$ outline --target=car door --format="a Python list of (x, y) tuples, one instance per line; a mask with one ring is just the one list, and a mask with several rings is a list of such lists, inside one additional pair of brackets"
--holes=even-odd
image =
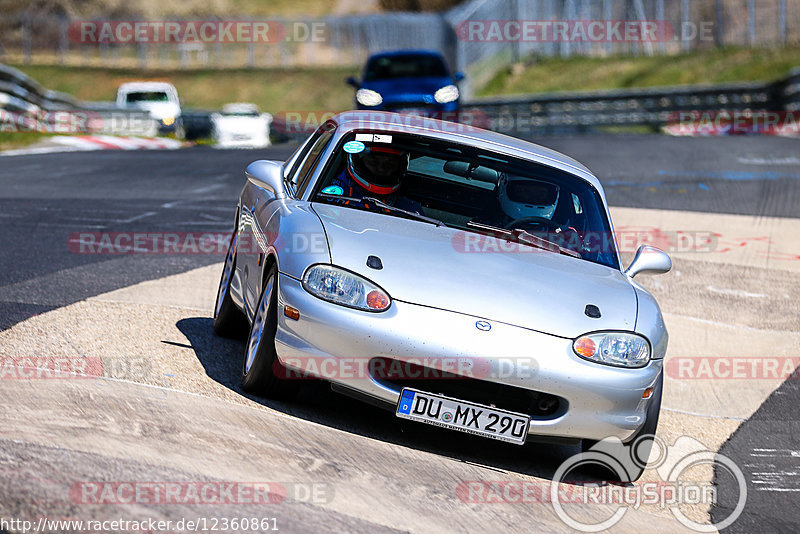
[[(241, 263), (239, 268), (244, 280), (243, 284), (247, 314), (252, 317), (260, 296), (262, 281), (262, 268), (264, 264), (262, 256), (273, 243), (278, 234), (270, 228), (280, 228), (278, 221), (272, 221), (279, 210), (281, 201), (275, 199), (271, 193), (249, 182), (242, 196), (242, 208), (239, 228), (242, 241), (239, 247)], [(290, 167), (285, 170), (285, 178), (291, 201), (298, 190), (302, 191), (333, 135), (334, 128), (326, 125), (317, 130), (296, 156), (289, 159)]]

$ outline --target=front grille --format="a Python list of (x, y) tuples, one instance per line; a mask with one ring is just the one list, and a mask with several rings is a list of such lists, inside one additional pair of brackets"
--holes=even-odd
[[(474, 378), (470, 378), (415, 364), (386, 358), (373, 358), (369, 364), (369, 372), (373, 379), (382, 384), (398, 391), (405, 387), (516, 412), (530, 415), (534, 419), (553, 419), (564, 414), (568, 407), (566, 399), (546, 393), (519, 387)], [(385, 370), (401, 368), (410, 376), (419, 376), (427, 378), (408, 378)], [(401, 362), (400, 366), (391, 366), (394, 361)]]
[(437, 111), (441, 108), (441, 104), (421, 102), (395, 102), (385, 103), (383, 107), (387, 111), (402, 112), (412, 111), (410, 112), (421, 111), (433, 112)]

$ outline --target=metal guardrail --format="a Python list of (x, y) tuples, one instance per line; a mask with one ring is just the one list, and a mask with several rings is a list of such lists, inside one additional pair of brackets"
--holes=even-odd
[(599, 127), (632, 126), (661, 127), (676, 119), (682, 112), (725, 111), (766, 111), (775, 112), (800, 110), (800, 69), (796, 69), (785, 79), (769, 83), (744, 83), (707, 86), (669, 87), (573, 93), (550, 93), (479, 99), (475, 99), (463, 105), (462, 110), (489, 119), (490, 129), (519, 137), (526, 137), (551, 133), (589, 132)]
[[(27, 120), (17, 120), (26, 127), (47, 131), (57, 123), (71, 133), (95, 133), (121, 135), (155, 136), (158, 131), (157, 122), (146, 112), (138, 110), (119, 109), (114, 103), (82, 102), (67, 94), (45, 89), (37, 82), (22, 72), (6, 65), (0, 64), (0, 109), (13, 113), (26, 116)], [(72, 117), (52, 117), (58, 112), (68, 112)]]
[[(667, 87), (590, 92), (533, 94), (495, 98), (476, 99), (462, 105), (462, 111), (477, 117), (492, 130), (522, 138), (555, 133), (589, 132), (602, 127), (646, 126), (654, 129), (668, 124), (682, 113), (710, 111), (800, 112), (800, 67), (783, 79), (768, 83), (742, 83), (705, 86)], [(87, 132), (127, 135), (155, 136), (158, 130), (156, 121), (143, 111), (118, 108), (114, 102), (80, 102), (69, 95), (43, 89), (37, 82), (16, 69), (0, 64), (0, 108), (12, 112), (33, 114), (64, 110), (85, 115), (85, 128)], [(182, 110), (182, 120), (187, 140), (211, 135), (211, 110)]]
[[(6, 65), (0, 64), (0, 109), (17, 114), (28, 114), (34, 121), (25, 121), (28, 125), (38, 123), (41, 129), (46, 129), (51, 120), (46, 117), (50, 112), (67, 111), (75, 115), (71, 123), (76, 127), (69, 132), (97, 133), (115, 135), (129, 135), (151, 137), (158, 135), (158, 123), (146, 111), (126, 109), (118, 107), (115, 102), (102, 102), (96, 101), (82, 102), (67, 94), (45, 89), (37, 82), (22, 72)], [(211, 110), (182, 110), (181, 118), (187, 140), (211, 136)]]

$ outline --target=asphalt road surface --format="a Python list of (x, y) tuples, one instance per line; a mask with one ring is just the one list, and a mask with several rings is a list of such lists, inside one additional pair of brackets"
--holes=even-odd
[[(0, 157), (0, 356), (10, 358), (30, 350), (39, 355), (97, 354), (145, 361), (148, 377), (122, 376), (120, 380), (0, 380), (4, 400), (0, 407), (0, 517), (105, 519), (275, 517), (281, 531), (471, 531), (492, 527), (505, 531), (569, 531), (547, 504), (477, 504), (460, 498), (457, 488), (468, 480), (546, 481), (577, 448), (529, 443), (521, 455), (515, 447), (401, 423), (389, 414), (328, 392), (319, 384), (310, 384), (296, 403), (280, 403), (249, 397), (239, 390), (237, 372), (242, 342), (218, 339), (210, 333), (210, 304), (191, 296), (197, 280), (212, 279), (223, 254), (76, 254), (74, 237), (80, 232), (229, 232), (244, 167), (253, 159), (285, 159), (294, 147), (281, 146), (259, 151), (224, 151), (198, 147), (175, 151), (111, 151)], [(538, 141), (577, 158), (596, 173), (605, 186), (608, 199), (628, 224), (678, 224), (698, 218), (691, 230), (753, 227), (773, 236), (769, 247), (784, 247), (765, 264), (748, 247), (761, 236), (728, 239), (745, 252), (740, 261), (714, 257), (679, 257), (674, 274), (643, 280), (672, 319), (670, 356), (692, 353), (688, 338), (714, 348), (716, 332), (732, 329), (714, 356), (752, 343), (751, 353), (768, 353), (777, 333), (798, 333), (797, 241), (781, 241), (769, 232), (800, 217), (800, 141), (757, 137), (687, 139), (658, 136), (555, 137)], [(800, 490), (797, 409), (800, 394), (794, 380), (766, 384), (736, 381), (695, 388), (693, 383), (674, 381), (659, 431), (670, 442), (682, 435), (694, 436), (740, 465), (747, 481), (747, 504), (730, 531), (796, 531)], [(199, 481), (225, 484), (234, 481), (278, 481), (279, 505), (236, 504), (90, 504), (82, 495), (97, 481), (170, 481), (193, 485)], [(674, 531), (676, 524), (668, 512), (631, 511), (616, 528)], [(709, 510), (712, 522), (729, 514), (738, 495), (732, 478), (718, 471), (719, 503)], [(702, 413), (692, 388), (711, 392), (719, 408)], [(724, 411), (748, 396), (744, 390), (758, 389), (752, 408)], [(152, 287), (141, 282), (168, 280)], [(153, 335), (157, 349), (145, 343)]]

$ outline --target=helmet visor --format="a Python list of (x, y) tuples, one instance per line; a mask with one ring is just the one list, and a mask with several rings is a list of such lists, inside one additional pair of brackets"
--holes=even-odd
[(362, 152), (350, 155), (353, 168), (360, 178), (371, 184), (381, 187), (394, 187), (398, 185), (407, 169), (409, 159), (407, 153), (395, 149), (380, 147), (368, 147)]
[(551, 206), (555, 204), (558, 198), (559, 188), (557, 185), (537, 180), (513, 180), (508, 183), (506, 189), (506, 194), (509, 200), (518, 203), (535, 206)]

